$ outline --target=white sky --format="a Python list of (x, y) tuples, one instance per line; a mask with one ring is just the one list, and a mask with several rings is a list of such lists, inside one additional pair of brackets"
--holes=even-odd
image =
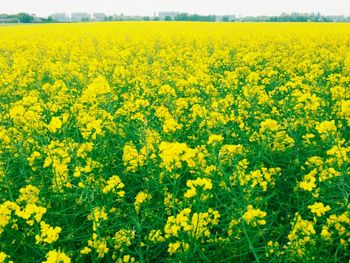
[(304, 13), (319, 12), (325, 15), (350, 15), (350, 0), (255, 0), (0, 0), (0, 13), (8, 13), (10, 14), (22, 12), (34, 13), (40, 16), (47, 16), (50, 14), (58, 12), (65, 12), (69, 14), (73, 12), (86, 12), (90, 13), (99, 12), (103, 12), (109, 15), (123, 13), (126, 15), (152, 15), (156, 12), (157, 15), (159, 11), (176, 11), (201, 14), (214, 14), (218, 15), (231, 14), (246, 16), (249, 15), (278, 15), (284, 12), (290, 13), (295, 11)]

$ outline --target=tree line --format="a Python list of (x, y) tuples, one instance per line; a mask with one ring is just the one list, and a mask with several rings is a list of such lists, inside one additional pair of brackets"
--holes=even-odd
[(213, 15), (204, 15), (170, 12), (173, 15), (157, 16), (126, 16), (122, 14), (118, 15), (108, 16), (103, 13), (95, 13), (92, 15), (88, 13), (74, 13), (69, 16), (67, 14), (63, 13), (54, 14), (46, 18), (44, 17), (38, 17), (34, 14), (25, 13), (11, 14), (0, 14), (0, 23), (44, 23), (67, 22), (79, 22), (102, 21), (187, 21), (210, 22), (350, 22), (350, 16), (345, 16), (341, 15), (337, 16), (326, 16), (319, 13), (304, 14), (300, 13), (293, 13), (289, 14), (283, 13), (278, 16), (255, 16), (237, 17), (234, 15), (219, 16)]
[(13, 14), (0, 14), (0, 22), (5, 23), (43, 23), (54, 22), (54, 21), (51, 17), (45, 18), (41, 17), (37, 17), (35, 14), (31, 14), (22, 12), (23, 13)]

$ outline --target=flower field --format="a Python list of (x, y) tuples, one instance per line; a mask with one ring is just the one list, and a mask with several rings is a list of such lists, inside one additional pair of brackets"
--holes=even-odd
[(291, 24), (121, 22), (105, 23), (0, 26), (0, 262), (304, 262), (350, 262), (350, 24)]

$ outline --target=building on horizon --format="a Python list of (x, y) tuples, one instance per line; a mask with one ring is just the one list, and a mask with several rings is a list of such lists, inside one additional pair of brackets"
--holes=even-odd
[(86, 22), (91, 21), (91, 14), (84, 12), (75, 12), (77, 13), (72, 13), (71, 16), (71, 21), (74, 22)]
[(6, 24), (11, 23), (19, 23), (19, 19), (14, 17), (1, 17), (1, 14), (0, 17), (0, 23)]
[(51, 17), (54, 21), (61, 22), (69, 22), (70, 20), (69, 16), (65, 13), (56, 13), (52, 14), (48, 17)]
[(93, 14), (93, 20), (96, 21), (105, 21), (107, 19), (107, 15), (104, 13), (97, 13), (99, 12)]

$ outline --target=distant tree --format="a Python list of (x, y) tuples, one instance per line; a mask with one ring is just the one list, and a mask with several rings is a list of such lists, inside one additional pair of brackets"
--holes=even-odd
[(173, 21), (173, 18), (170, 16), (165, 16), (164, 20), (167, 21)]
[(189, 15), (186, 13), (180, 13), (182, 14), (178, 14), (175, 16), (175, 20), (178, 21), (189, 21)]
[(230, 18), (229, 16), (223, 16), (222, 21), (225, 22), (229, 22)]
[(175, 21), (200, 21), (215, 22), (216, 20), (216, 16), (213, 15), (205, 16), (200, 15), (196, 14), (190, 15), (186, 13), (182, 13), (175, 16)]
[[(300, 13), (294, 12), (292, 13), (283, 13), (279, 16), (251, 16), (243, 17), (239, 16), (237, 19), (234, 15), (227, 15), (219, 18), (219, 20), (225, 22), (233, 21), (250, 22), (350, 22), (350, 16), (339, 15), (337, 16), (324, 16), (319, 13)], [(70, 18), (66, 13), (58, 13), (52, 14), (47, 18), (38, 17), (34, 14), (22, 13), (15, 14), (0, 14), (0, 23), (30, 23), (67, 22), (73, 21), (74, 22), (86, 22), (91, 21), (91, 15), (88, 13), (72, 13)], [(153, 17), (147, 16), (144, 17), (140, 16), (126, 16), (123, 14), (111, 16), (106, 16), (102, 13), (95, 13), (93, 18), (97, 21), (142, 21), (140, 20), (148, 21), (152, 20), (157, 21), (163, 20), (168, 21), (208, 21), (213, 22), (217, 21), (217, 17), (214, 15), (202, 16), (204, 15), (171, 12), (171, 16), (168, 12), (165, 17), (164, 15), (158, 16), (154, 15)]]
[(34, 17), (27, 13), (20, 13), (16, 15), (20, 23), (29, 23), (33, 22), (34, 18)]
[(210, 15), (212, 16), (208, 16), (209, 21), (208, 19), (208, 21), (215, 22), (216, 20), (216, 16), (214, 15)]

